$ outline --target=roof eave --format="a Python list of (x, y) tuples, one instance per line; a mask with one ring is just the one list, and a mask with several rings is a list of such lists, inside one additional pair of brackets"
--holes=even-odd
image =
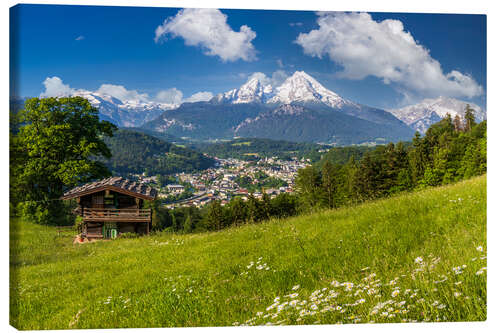
[(129, 195), (134, 197), (138, 197), (147, 200), (151, 201), (155, 199), (157, 195), (153, 196), (150, 196), (131, 191), (118, 187), (110, 185), (103, 185), (105, 186), (98, 187), (84, 191), (71, 194), (67, 195), (63, 195), (60, 199), (65, 200), (73, 199), (105, 190), (113, 190), (113, 191)]

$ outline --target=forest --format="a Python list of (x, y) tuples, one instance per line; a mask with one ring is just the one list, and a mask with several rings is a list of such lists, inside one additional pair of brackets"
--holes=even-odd
[(189, 172), (206, 169), (214, 165), (214, 160), (192, 149), (181, 147), (153, 136), (128, 129), (120, 129), (114, 132), (113, 136), (104, 138), (104, 141), (111, 151), (111, 157), (107, 159), (101, 157), (100, 161), (103, 163), (115, 174), (126, 176), (129, 174), (141, 174), (144, 172), (148, 175), (167, 175), (179, 172)]
[(300, 170), (295, 181), (296, 193), (292, 194), (283, 193), (272, 199), (266, 193), (260, 201), (251, 195), (246, 202), (237, 197), (223, 207), (218, 200), (200, 209), (192, 207), (168, 210), (153, 202), (153, 227), (158, 230), (168, 229), (177, 232), (187, 232), (211, 230), (218, 230), (234, 225), (259, 222), (274, 217), (280, 218), (311, 212), (317, 210), (358, 204), (367, 201), (390, 196), (403, 192), (416, 191), (429, 187), (448, 184), (486, 173), (486, 121), (477, 124), (474, 119), (473, 110), (468, 108), (464, 120), (457, 116), (452, 120), (450, 116), (431, 126), (424, 136), (416, 133), (411, 143), (402, 142), (369, 148), (360, 156), (360, 149), (345, 150), (353, 154), (342, 157), (336, 147), (320, 161), (309, 167)]
[(279, 140), (266, 139), (260, 138), (239, 138), (227, 142), (211, 143), (197, 143), (192, 147), (205, 152), (211, 156), (216, 156), (220, 158), (234, 158), (248, 161), (257, 160), (266, 157), (276, 157), (283, 160), (288, 160), (294, 157), (310, 159), (315, 161), (319, 160), (321, 154), (317, 151), (329, 147), (313, 143), (302, 143)]

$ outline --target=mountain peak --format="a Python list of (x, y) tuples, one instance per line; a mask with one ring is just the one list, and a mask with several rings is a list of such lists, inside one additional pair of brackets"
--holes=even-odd
[(355, 106), (356, 104), (344, 99), (337, 94), (329, 90), (322, 85), (315, 79), (304, 71), (296, 71), (290, 76), (279, 86), (275, 88), (268, 84), (269, 80), (261, 73), (257, 73), (250, 77), (241, 87), (217, 95), (212, 101), (220, 103), (229, 103), (234, 104), (247, 103), (290, 104), (298, 104), (311, 103), (324, 104), (329, 107), (340, 108), (346, 105)]
[(276, 95), (270, 99), (268, 103), (288, 104), (293, 103), (322, 103), (334, 108), (339, 108), (347, 104), (355, 104), (344, 99), (337, 94), (329, 90), (322, 85), (315, 79), (304, 71), (296, 71), (294, 74), (286, 79), (283, 84), (276, 88)]
[(233, 104), (248, 103), (264, 103), (273, 90), (272, 85), (265, 85), (259, 77), (252, 77), (239, 88), (231, 90), (225, 93), (218, 94), (213, 100), (220, 103), (229, 103)]
[(467, 104), (469, 104), (471, 108), (475, 110), (475, 117), (478, 122), (486, 119), (486, 111), (482, 110), (478, 105), (468, 102), (449, 97), (440, 96), (436, 98), (427, 98), (416, 104), (407, 106), (399, 109), (389, 110), (388, 111), (411, 127), (423, 133), (425, 133), (428, 128), (431, 124), (444, 118), (448, 113), (453, 119), (457, 114), (463, 119), (465, 115), (465, 109)]

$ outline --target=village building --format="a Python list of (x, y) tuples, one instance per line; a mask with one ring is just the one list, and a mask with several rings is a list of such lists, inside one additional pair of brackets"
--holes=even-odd
[(183, 192), (184, 192), (184, 187), (183, 185), (175, 184), (168, 184), (167, 187), (168, 191), (173, 194), (179, 194)]
[(65, 192), (62, 198), (64, 200), (75, 199), (78, 205), (76, 212), (81, 216), (83, 221), (82, 230), (82, 236), (91, 239), (114, 238), (123, 233), (131, 232), (141, 234), (149, 234), (151, 226), (151, 209), (144, 209), (144, 200), (153, 201), (157, 195), (156, 189), (140, 183), (119, 177), (112, 177), (83, 185)]

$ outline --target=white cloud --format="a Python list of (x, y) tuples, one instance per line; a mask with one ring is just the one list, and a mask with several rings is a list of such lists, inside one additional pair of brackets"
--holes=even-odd
[(127, 90), (124, 86), (120, 85), (106, 84), (102, 84), (96, 92), (102, 94), (106, 94), (116, 98), (122, 101), (132, 101), (145, 102), (149, 101), (149, 96), (145, 93), (141, 94), (134, 90)]
[(204, 91), (200, 92), (198, 92), (194, 94), (190, 97), (184, 100), (184, 102), (193, 102), (208, 101), (214, 97), (213, 93)]
[(180, 104), (182, 102), (183, 94), (181, 91), (176, 88), (169, 88), (171, 89), (162, 90), (157, 93), (155, 99), (155, 101), (162, 103), (176, 104)]
[(131, 101), (147, 103), (151, 102), (173, 104), (180, 104), (184, 102), (191, 102), (206, 101), (210, 100), (213, 96), (212, 92), (204, 91), (198, 92), (186, 99), (183, 99), (183, 92), (176, 88), (172, 88), (160, 91), (156, 94), (155, 98), (151, 98), (147, 93), (140, 93), (135, 90), (127, 90), (123, 85), (103, 84), (95, 91), (90, 91), (82, 89), (75, 89), (66, 84), (58, 77), (54, 76), (55, 77), (48, 77), (42, 82), (46, 89), (40, 95), (40, 97), (66, 97), (76, 95), (94, 93), (111, 96), (123, 102)]
[(338, 74), (342, 77), (359, 80), (371, 75), (382, 79), (385, 84), (394, 83), (412, 91), (429, 95), (443, 95), (457, 97), (473, 97), (483, 94), (483, 89), (470, 75), (454, 70), (448, 73), (444, 73), (439, 62), (431, 57), (429, 51), (415, 40), (410, 32), (404, 31), (404, 27), (401, 21), (388, 19), (380, 22), (374, 21), (369, 13), (324, 13), (319, 16), (317, 21), (319, 28), (306, 33), (300, 33), (295, 42), (303, 47), (305, 54), (320, 58), (327, 56), (333, 61), (341, 65), (344, 69)]
[(63, 83), (63, 81), (59, 77), (53, 76), (55, 77), (48, 77), (42, 82), (45, 87), (45, 91), (40, 94), (40, 97), (64, 97), (72, 95), (76, 90), (72, 88), (68, 85)]
[(281, 59), (277, 59), (277, 64), (279, 68), (283, 68), (284, 66), (283, 61)]
[(293, 27), (295, 26), (299, 26), (299, 27), (303, 25), (303, 23), (301, 22), (292, 22), (288, 24)]
[(235, 61), (239, 59), (246, 61), (252, 61), (257, 59), (255, 49), (251, 42), (256, 37), (256, 33), (252, 29), (246, 25), (241, 26), (239, 32), (232, 30), (227, 23), (227, 16), (217, 9), (199, 9), (187, 8), (179, 11), (176, 16), (167, 18), (161, 25), (156, 28), (154, 41), (157, 43), (171, 36), (176, 37), (182, 37), (188, 46), (198, 46), (204, 49), (204, 53), (207, 55), (220, 57), (223, 61)]
[(82, 35), (79, 36), (74, 39), (77, 41), (85, 40), (84, 39), (86, 38)]
[(269, 77), (265, 74), (261, 72), (255, 72), (250, 75), (247, 80), (247, 82), (255, 78), (259, 80), (261, 84), (265, 85), (269, 85), (269, 84), (274, 88), (280, 85), (285, 81), (288, 76), (284, 70), (277, 70), (271, 74), (271, 77)]
[(287, 79), (289, 75), (283, 70), (278, 70), (272, 73), (271, 81), (274, 88), (275, 87), (280, 85)]

